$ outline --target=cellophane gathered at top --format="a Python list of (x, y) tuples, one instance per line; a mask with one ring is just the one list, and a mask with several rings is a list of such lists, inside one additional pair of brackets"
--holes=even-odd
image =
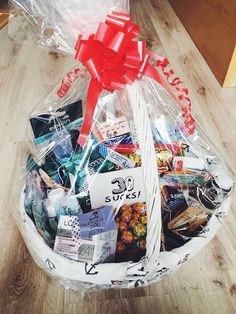
[(59, 0), (55, 1), (35, 0), (9, 0), (9, 4), (11, 13), (11, 17), (9, 23), (9, 35), (17, 42), (21, 42), (25, 36), (26, 30), (30, 29), (31, 33), (39, 45), (45, 46), (54, 51), (65, 53), (73, 54), (74, 45), (77, 39), (78, 33), (94, 33), (96, 30), (100, 22), (106, 18), (106, 15), (114, 11), (119, 11), (125, 13), (129, 13), (129, 0), (72, 0), (67, 1)]

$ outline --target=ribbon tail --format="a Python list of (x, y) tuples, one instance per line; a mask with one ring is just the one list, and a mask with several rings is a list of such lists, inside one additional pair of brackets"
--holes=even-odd
[(96, 79), (91, 79), (89, 86), (87, 95), (85, 112), (83, 125), (82, 126), (79, 137), (78, 136), (77, 143), (83, 148), (85, 144), (88, 136), (90, 134), (95, 110), (97, 102), (99, 98), (102, 91), (103, 90), (99, 87)]

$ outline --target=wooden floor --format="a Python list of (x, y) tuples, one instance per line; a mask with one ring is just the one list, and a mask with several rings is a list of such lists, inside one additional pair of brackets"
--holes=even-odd
[[(78, 293), (69, 292), (53, 284), (43, 271), (38, 268), (32, 260), (26, 248), (16, 225), (9, 212), (18, 201), (10, 191), (16, 176), (15, 164), (19, 156), (18, 143), (24, 141), (26, 132), (27, 118), (30, 111), (52, 89), (55, 84), (71, 66), (72, 59), (59, 56), (33, 46), (30, 41), (25, 41), (22, 46), (14, 45), (7, 38), (6, 26), (0, 33), (0, 174), (1, 178), (0, 195), (0, 313), (28, 313), (126, 313), (215, 313), (236, 313), (236, 220), (235, 207), (236, 196), (234, 192), (230, 215), (213, 241), (179, 271), (169, 278), (164, 279), (161, 283), (133, 290), (109, 290), (85, 295), (83, 300)], [(149, 47), (168, 56), (173, 66), (189, 88), (195, 111), (198, 115), (202, 125), (223, 156), (228, 162), (234, 172), (236, 171), (236, 90), (221, 88), (205, 62), (166, 0), (134, 0), (132, 4), (132, 14), (140, 25)]]

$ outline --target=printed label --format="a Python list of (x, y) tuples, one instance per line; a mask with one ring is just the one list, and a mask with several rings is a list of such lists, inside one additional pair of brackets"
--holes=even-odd
[(95, 246), (92, 242), (92, 240), (90, 244), (89, 241), (82, 241), (79, 247), (78, 248), (78, 261), (84, 262), (93, 261)]

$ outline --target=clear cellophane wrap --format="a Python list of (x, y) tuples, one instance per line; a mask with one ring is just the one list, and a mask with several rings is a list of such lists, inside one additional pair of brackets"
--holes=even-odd
[[(230, 206), (230, 193), (233, 187), (233, 179), (230, 171), (192, 114), (188, 92), (178, 77), (171, 79), (173, 71), (168, 69), (168, 60), (147, 52), (138, 56), (148, 56), (158, 62), (142, 63), (135, 75), (139, 75), (142, 68), (141, 76), (111, 93), (111, 85), (105, 85), (108, 91), (99, 88), (100, 81), (93, 78), (100, 68), (88, 68), (92, 63), (83, 58), (83, 54), (77, 52), (76, 57), (86, 61), (89, 72), (82, 66), (71, 71), (67, 76), (30, 115), (29, 124), (28, 141), (21, 184), (17, 183), (20, 201), (13, 212), (26, 244), (35, 262), (59, 283), (66, 287), (84, 292), (88, 289), (135, 287), (155, 282), (172, 273), (207, 244), (216, 233)], [(81, 40), (80, 36), (76, 46), (80, 50), (81, 45), (91, 44), (97, 53), (91, 53), (91, 49), (84, 46), (85, 52), (91, 54), (95, 66), (99, 53), (106, 57), (111, 55), (111, 49), (101, 53), (103, 48), (100, 43), (93, 43), (94, 36)], [(127, 43), (126, 52), (131, 47), (131, 53), (141, 47), (145, 50), (145, 45), (135, 44), (131, 39), (137, 35), (137, 29), (128, 16), (114, 13), (113, 17), (119, 21), (125, 19), (125, 30), (133, 30), (134, 36), (130, 36), (132, 43)], [(117, 55), (113, 53), (111, 62), (125, 62), (118, 73), (127, 70), (125, 78), (132, 78), (134, 58), (116, 59)], [(89, 112), (92, 120), (83, 146), (80, 141)], [(104, 62), (109, 79), (113, 74), (113, 83), (121, 83), (115, 74), (110, 63)], [(89, 106), (95, 98), (95, 111), (91, 114)], [(95, 87), (91, 89), (91, 82), (95, 82)], [(130, 71), (128, 60), (132, 66)], [(103, 24), (106, 30), (108, 24)]]
[(106, 16), (113, 11), (118, 11), (126, 13), (129, 13), (129, 0), (73, 0), (67, 1), (59, 0), (55, 1), (39, 0), (9, 0), (11, 15), (9, 23), (9, 36), (17, 42), (22, 42), (27, 34), (31, 34), (36, 42), (40, 45), (50, 48), (50, 50), (65, 53), (74, 53), (74, 45), (79, 33), (94, 33), (100, 22), (105, 19)]

